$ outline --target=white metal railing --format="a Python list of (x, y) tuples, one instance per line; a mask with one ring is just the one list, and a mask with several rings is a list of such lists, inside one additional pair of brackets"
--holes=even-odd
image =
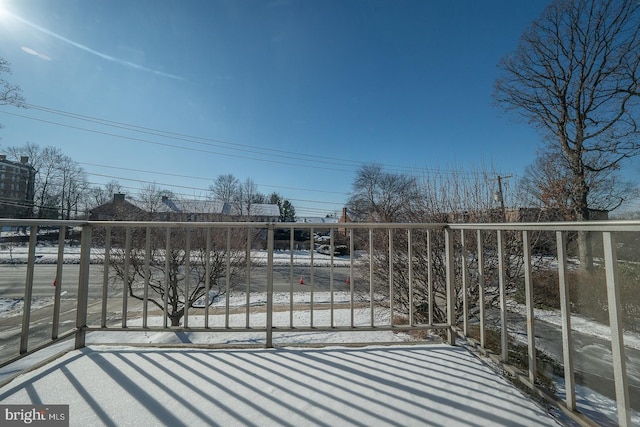
[[(499, 310), (499, 353), (493, 356), (505, 364), (509, 363), (508, 305), (509, 269), (516, 263), (522, 267), (516, 279), (524, 281), (527, 355), (527, 373), (521, 376), (516, 369), (509, 370), (522, 382), (558, 404), (535, 384), (538, 376), (534, 304), (532, 234), (544, 232), (554, 236), (559, 279), (560, 307), (562, 315), (562, 355), (566, 393), (560, 406), (580, 423), (588, 424), (590, 420), (578, 413), (567, 268), (568, 264), (567, 232), (596, 232), (602, 234), (602, 260), (605, 268), (618, 425), (631, 425), (631, 412), (622, 323), (615, 232), (640, 232), (640, 221), (472, 224), (407, 224), (351, 223), (341, 224), (237, 223), (199, 223), (15, 220), (1, 219), (0, 227), (23, 227), (29, 230), (19, 342), (12, 354), (4, 354), (0, 360), (0, 367), (70, 337), (75, 337), (75, 348), (86, 346), (88, 337), (94, 337), (92, 343), (99, 343), (100, 333), (149, 332), (259, 332), (264, 334), (264, 346), (274, 346), (274, 332), (387, 330), (392, 331), (439, 331), (451, 345), (455, 345), (456, 335), (468, 339), (473, 321), (479, 323), (477, 344), (482, 351), (487, 349), (487, 308), (496, 306)], [(46, 227), (55, 227), (63, 237), (71, 230), (79, 230), (80, 239), (77, 283), (63, 283), (66, 256), (69, 249), (62, 238), (58, 239), (55, 269), (55, 292), (52, 304), (50, 337), (35, 344), (30, 343), (37, 325), (30, 318), (36, 310), (32, 306), (39, 231)], [(308, 284), (304, 289), (308, 296), (309, 325), (294, 325), (294, 295), (298, 290), (295, 250), (306, 242), (295, 235), (301, 231), (309, 236)], [(288, 298), (289, 324), (273, 323), (275, 270), (283, 272), (283, 266), (275, 267), (276, 241), (288, 251)], [(329, 304), (313, 300), (320, 288), (318, 255), (314, 254), (315, 231), (330, 232), (328, 275), (323, 284), (330, 297)], [(350, 320), (348, 325), (335, 325), (333, 312), (344, 307), (335, 303), (336, 282), (345, 269)], [(77, 285), (74, 326), (61, 334), (61, 291)], [(251, 303), (257, 282), (262, 281), (260, 288), (266, 295), (264, 321), (253, 325), (250, 315), (254, 310)], [(224, 325), (211, 325), (209, 295), (215, 287), (225, 303), (215, 311), (224, 317)], [(264, 277), (256, 278), (257, 246), (266, 257)], [(354, 313), (360, 309), (370, 310), (370, 321), (366, 325), (354, 323)], [(314, 311), (330, 309), (330, 321), (327, 325), (314, 322)], [(231, 306), (230, 297), (234, 291), (245, 293), (246, 301), (242, 307)], [(230, 322), (230, 317), (236, 310), (244, 310), (245, 322), (239, 326)], [(349, 257), (340, 257), (343, 267), (337, 267), (338, 258), (334, 253), (338, 246), (347, 246)], [(176, 304), (173, 310), (184, 309), (176, 326), (171, 326), (172, 302)], [(204, 312), (204, 323), (197, 325), (190, 319), (196, 310)], [(389, 316), (383, 322), (373, 314), (380, 309), (381, 300)], [(195, 308), (190, 296), (205, 295), (203, 308)], [(163, 271), (162, 281), (155, 283), (151, 280), (152, 270)], [(153, 301), (159, 302), (154, 292), (161, 294), (162, 310), (153, 311)], [(98, 284), (91, 270), (100, 268), (102, 273)], [(173, 265), (170, 255), (184, 257), (180, 264)], [(112, 294), (119, 289), (122, 294), (118, 304)], [(163, 318), (159, 325), (149, 321), (158, 315)], [(133, 301), (129, 284), (139, 292)], [(181, 306), (179, 295), (171, 297), (170, 291), (184, 295)], [(177, 272), (183, 279), (172, 277)], [(140, 307), (131, 307), (137, 301)]]

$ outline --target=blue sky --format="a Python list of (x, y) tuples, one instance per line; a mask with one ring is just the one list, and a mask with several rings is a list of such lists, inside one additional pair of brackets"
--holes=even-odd
[[(188, 197), (203, 196), (217, 175), (231, 173), (241, 180), (251, 177), (263, 193), (277, 192), (291, 200), (301, 216), (323, 215), (339, 210), (348, 197), (356, 168), (365, 163), (382, 163), (389, 171), (419, 174), (435, 169), (477, 169), (481, 164), (490, 165), (503, 175), (522, 175), (524, 167), (532, 161), (541, 139), (535, 130), (494, 108), (491, 97), (499, 60), (515, 48), (521, 33), (543, 10), (548, 1), (476, 0), (445, 1), (303, 0), (206, 0), (0, 0), (0, 55), (12, 64), (11, 82), (19, 84), (28, 103), (39, 108), (0, 107), (0, 148), (31, 143), (57, 146), (86, 170), (90, 182), (98, 184), (117, 178), (130, 194), (150, 181)], [(126, 128), (135, 124), (143, 133)], [(83, 116), (80, 120), (59, 112)]]

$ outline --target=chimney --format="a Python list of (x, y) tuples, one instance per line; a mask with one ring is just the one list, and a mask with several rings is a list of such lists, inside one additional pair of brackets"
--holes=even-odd
[(340, 222), (351, 222), (350, 218), (349, 217), (347, 212), (347, 208), (345, 207), (343, 207), (342, 212), (342, 217), (340, 218)]
[(27, 156), (21, 156), (20, 161), (20, 163), (25, 164), (27, 164), (29, 160), (29, 157)]
[(164, 195), (161, 198), (162, 203), (166, 203), (168, 200), (169, 199), (168, 196)]
[(0, 154), (0, 161), (5, 161), (6, 159), (6, 155), (4, 154)]
[(125, 200), (125, 194), (121, 193), (114, 193), (114, 196), (113, 201), (116, 202), (121, 202)]

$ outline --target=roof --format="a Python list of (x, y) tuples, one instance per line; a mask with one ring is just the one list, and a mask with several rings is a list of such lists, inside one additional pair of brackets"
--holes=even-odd
[(331, 224), (335, 224), (338, 222), (338, 218), (332, 217), (296, 217), (296, 223), (318, 223)]
[(247, 212), (247, 207), (243, 205), (242, 211), (236, 206), (232, 206), (230, 211), (232, 215), (237, 215), (248, 216), (246, 215), (257, 216), (269, 217), (278, 218), (280, 215), (280, 210), (277, 204), (250, 204), (249, 212)]
[(216, 214), (225, 215), (229, 214), (230, 207), (227, 203), (217, 200), (175, 200), (168, 198), (164, 198), (162, 204), (158, 207), (158, 212), (167, 213), (180, 213), (203, 214)]

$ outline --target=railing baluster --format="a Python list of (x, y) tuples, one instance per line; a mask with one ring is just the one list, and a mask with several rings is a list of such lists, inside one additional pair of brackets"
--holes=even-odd
[(26, 278), (23, 303), (22, 327), (19, 352), (22, 354), (26, 353), (28, 349), (28, 343), (30, 328), (30, 319), (34, 275), (35, 257), (35, 251), (37, 243), (38, 226), (31, 226), (30, 229), (28, 254)]
[(629, 393), (627, 378), (626, 360), (623, 333), (623, 325), (621, 307), (620, 289), (618, 279), (618, 271), (615, 236), (610, 232), (603, 232), (603, 238), (604, 254), (606, 274), (607, 296), (611, 336), (612, 357), (614, 374), (618, 421), (618, 425), (623, 427), (631, 426), (631, 415)]
[(226, 305), (226, 315), (225, 324), (228, 329), (230, 326), (229, 322), (230, 312), (230, 301), (231, 279), (231, 227), (227, 227), (226, 240), (226, 255), (225, 257), (226, 261), (225, 270), (226, 281), (225, 285)]
[(431, 235), (431, 230), (427, 229), (427, 262), (428, 298), (428, 324), (431, 325), (433, 324), (434, 312), (433, 306), (434, 298), (433, 275), (433, 271)]
[(148, 310), (149, 288), (150, 278), (149, 280), (150, 270), (151, 234), (151, 227), (146, 227), (145, 244), (144, 272), (145, 276), (144, 280), (143, 301), (143, 328), (148, 328)]
[(335, 326), (334, 319), (334, 251), (335, 245), (334, 234), (334, 230), (330, 228), (330, 281), (329, 285), (330, 291), (330, 326), (333, 327)]
[(533, 290), (532, 278), (531, 257), (531, 247), (529, 234), (527, 230), (522, 231), (523, 249), (523, 254), (525, 289), (526, 312), (527, 322), (528, 361), (528, 365), (529, 379), (532, 384), (535, 384), (535, 379), (537, 375), (535, 335), (535, 320), (534, 313)]
[(165, 328), (168, 327), (168, 297), (170, 290), (170, 275), (171, 241), (171, 228), (167, 227), (166, 231), (165, 254), (165, 272), (164, 283), (163, 306), (164, 307), (163, 314), (163, 324)]
[(449, 345), (455, 345), (455, 334), (453, 329), (456, 325), (455, 294), (455, 273), (454, 264), (453, 231), (449, 228), (445, 228), (445, 248), (446, 270), (446, 305), (448, 329), (447, 330)]
[(127, 326), (128, 297), (129, 285), (130, 287), (129, 280), (130, 252), (131, 250), (131, 228), (126, 226), (125, 237), (125, 243), (124, 264), (123, 285), (122, 318), (122, 328), (126, 328)]
[(373, 229), (369, 228), (369, 277), (369, 289), (370, 293), (369, 297), (370, 299), (369, 303), (370, 307), (370, 326), (373, 327), (375, 323), (374, 312), (375, 314), (374, 305), (374, 252), (373, 233)]
[(105, 235), (104, 252), (103, 272), (102, 295), (102, 300), (101, 325), (102, 329), (107, 327), (108, 294), (109, 276), (110, 265), (111, 237), (111, 227), (107, 226), (104, 230)]
[(186, 231), (186, 240), (184, 252), (184, 263), (185, 267), (184, 286), (184, 317), (183, 315), (184, 328), (188, 328), (189, 314), (190, 296), (191, 266), (191, 228), (187, 226)]
[(463, 318), (463, 333), (466, 338), (469, 334), (469, 310), (468, 287), (467, 277), (468, 273), (467, 266), (467, 249), (465, 237), (465, 230), (461, 228), (460, 232), (461, 244), (461, 265), (462, 287)]
[(206, 231), (205, 260), (205, 294), (203, 298), (204, 302), (204, 327), (207, 328), (209, 327), (209, 311), (210, 303), (209, 298), (210, 292), (211, 260), (211, 228), (207, 227)]
[(390, 228), (388, 231), (388, 271), (389, 299), (390, 321), (390, 325), (393, 326), (394, 324), (394, 283), (393, 256), (393, 229)]
[(310, 327), (313, 328), (314, 326), (314, 258), (315, 240), (313, 227), (311, 227), (309, 232), (310, 238), (309, 245), (310, 243)]
[(572, 411), (576, 410), (575, 386), (573, 358), (573, 349), (571, 329), (570, 299), (567, 278), (566, 240), (565, 233), (557, 230), (556, 234), (558, 258), (559, 287), (560, 291), (560, 304), (562, 320), (563, 355), (566, 396), (566, 405)]
[(60, 226), (58, 233), (58, 249), (56, 267), (56, 273), (55, 282), (53, 315), (51, 340), (57, 339), (59, 330), (60, 309), (62, 282), (62, 276), (64, 260), (64, 244), (67, 228), (64, 226)]
[(290, 248), (290, 275), (289, 298), (289, 324), (290, 328), (293, 328), (294, 316), (294, 297), (293, 291), (295, 278), (294, 275), (294, 244), (295, 230), (292, 226), (290, 229), (290, 240), (289, 244)]
[(252, 230), (249, 226), (247, 229), (247, 236), (246, 259), (246, 309), (245, 324), (248, 329), (250, 326), (250, 314), (251, 286), (251, 259), (252, 237)]
[(477, 230), (477, 246), (478, 278), (478, 296), (479, 294), (478, 302), (479, 306), (480, 328), (479, 335), (480, 333), (480, 344), (482, 348), (486, 348), (486, 339), (485, 332), (486, 328), (485, 321), (485, 293), (484, 262), (483, 243), (482, 230)]
[(413, 281), (413, 252), (412, 233), (412, 229), (408, 227), (407, 232), (407, 237), (408, 267), (409, 295), (408, 299), (409, 303), (409, 325), (414, 327), (414, 308)]
[(355, 327), (355, 303), (354, 299), (355, 295), (355, 282), (354, 273), (355, 269), (354, 250), (354, 229), (352, 227), (349, 231), (349, 250), (350, 262), (349, 281), (350, 303), (350, 324), (352, 328)]
[(273, 347), (273, 274), (274, 230), (274, 223), (269, 223), (267, 230), (267, 296), (266, 319), (266, 343), (265, 345), (268, 349)]
[(499, 283), (500, 317), (501, 319), (501, 358), (504, 363), (508, 363), (508, 340), (507, 317), (506, 294), (506, 289), (505, 270), (506, 268), (504, 260), (505, 255), (504, 252), (504, 243), (503, 230), (499, 229), (497, 233), (498, 261), (499, 275), (498, 273)]

